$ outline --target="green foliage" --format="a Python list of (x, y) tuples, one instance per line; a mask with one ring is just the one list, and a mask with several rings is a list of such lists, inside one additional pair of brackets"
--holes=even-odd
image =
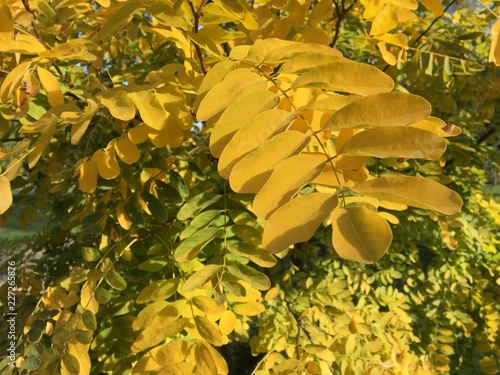
[[(227, 374), (234, 371), (235, 343), (247, 343), (256, 359), (252, 374), (498, 373), (500, 312), (499, 203), (483, 192), (485, 161), (490, 175), (498, 164), (492, 127), (497, 119), (498, 75), (491, 62), (498, 65), (497, 4), (482, 1), (476, 8), (453, 8), (436, 0), (350, 3), (334, 1), (176, 1), (156, 2), (100, 0), (96, 2), (10, 1), (0, 5), (0, 220), (29, 224), (44, 209), (48, 224), (9, 260), (16, 263), (16, 360), (0, 357), (1, 374)], [(9, 283), (0, 286), (0, 306), (5, 317), (8, 311)], [(0, 326), (2, 334), (9, 329), (4, 318)], [(484, 30), (492, 25), (492, 38)], [(27, 260), (35, 252), (39, 260)]]

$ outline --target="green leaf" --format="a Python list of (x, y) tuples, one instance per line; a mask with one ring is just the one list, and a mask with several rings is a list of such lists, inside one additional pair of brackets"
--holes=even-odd
[(274, 266), (277, 262), (275, 257), (264, 250), (256, 247), (245, 242), (237, 241), (229, 241), (227, 244), (227, 248), (230, 252), (234, 254), (248, 259), (258, 265), (265, 268), (270, 268)]
[(346, 106), (338, 110), (326, 123), (322, 129), (333, 130), (347, 129), (359, 127), (392, 126), (403, 126), (419, 122), (424, 120), (431, 114), (431, 105), (423, 98), (419, 96), (400, 92), (392, 92), (388, 93), (382, 93), (361, 98)]
[(177, 213), (177, 219), (183, 221), (195, 216), (201, 211), (206, 208), (218, 201), (221, 197), (221, 195), (214, 193), (205, 193), (205, 192), (193, 197), (186, 202)]
[(162, 181), (156, 181), (157, 191), (159, 190), (159, 194), (167, 201), (167, 204), (178, 205), (180, 204), (184, 201), (178, 191), (172, 186)]
[(340, 154), (355, 156), (372, 156), (380, 158), (388, 158), (392, 157), (397, 158), (420, 158), (437, 159), (445, 152), (447, 145), (446, 141), (441, 137), (429, 131), (411, 127), (406, 127), (399, 126), (395, 127), (381, 127), (365, 130), (356, 134), (346, 142), (338, 152)]
[(195, 216), (189, 225), (181, 234), (180, 238), (183, 239), (190, 237), (199, 230), (205, 227), (218, 218), (221, 214), (219, 210), (208, 210), (202, 212)]
[(149, 211), (154, 218), (154, 220), (160, 223), (164, 223), (167, 219), (167, 214), (162, 204), (158, 199), (158, 198), (151, 194), (144, 191), (141, 195), (142, 198), (145, 202)]
[(140, 304), (153, 301), (160, 301), (168, 299), (171, 296), (176, 293), (179, 282), (179, 279), (174, 278), (172, 279), (164, 280), (160, 280), (152, 283), (143, 288), (137, 297), (136, 302)]
[(262, 246), (268, 251), (272, 253), (278, 253), (286, 249), (293, 244), (307, 241), (312, 237), (319, 226), (335, 207), (338, 203), (338, 199), (335, 195), (324, 193), (311, 193), (313, 194), (300, 196), (292, 200), (276, 210), (270, 217), (265, 226), (262, 241)]
[(106, 273), (105, 278), (106, 282), (114, 289), (119, 290), (124, 290), (127, 288), (127, 284), (125, 280), (116, 270), (112, 269)]
[(189, 196), (189, 190), (184, 180), (180, 174), (174, 171), (170, 171), (169, 175), (169, 179), (170, 183), (177, 191), (180, 195), (180, 196), (184, 198), (188, 196)]
[(97, 249), (90, 247), (84, 247), (80, 250), (82, 251), (82, 256), (86, 262), (93, 262), (98, 260), (101, 259), (101, 255), (99, 251)]
[(194, 296), (191, 300), (194, 306), (195, 306), (202, 311), (207, 314), (211, 314), (215, 315), (220, 314), (226, 310), (226, 309), (223, 305), (219, 305), (214, 299), (204, 296)]
[(310, 141), (310, 137), (300, 132), (291, 130), (278, 134), (265, 142), (256, 150), (246, 155), (236, 164), (231, 172), (229, 181), (232, 189), (239, 193), (257, 193), (264, 185), (271, 175), (277, 164), (291, 156), (296, 155), (304, 149)]
[(238, 278), (251, 284), (255, 288), (261, 290), (265, 290), (270, 289), (271, 283), (268, 277), (264, 274), (258, 271), (251, 267), (241, 264), (232, 264), (227, 268), (229, 273), (234, 276)]
[(356, 185), (351, 189), (358, 193), (391, 202), (404, 204), (410, 206), (436, 211), (448, 215), (453, 215), (459, 211), (463, 203), (462, 198), (454, 191), (434, 181), (418, 177), (404, 176), (387, 176), (365, 181)]
[(216, 237), (218, 236), (222, 229), (216, 228), (205, 228), (196, 233), (191, 237), (183, 241), (177, 248), (174, 253), (175, 259), (180, 262), (184, 262), (188, 261), (192, 259), (209, 243)]
[(369, 65), (348, 61), (350, 62), (339, 62), (317, 66), (306, 70), (293, 84), (292, 88), (306, 87), (338, 91), (362, 95), (364, 96), (392, 91), (394, 83), (390, 76)]
[(387, 251), (392, 241), (392, 232), (390, 226), (385, 219), (375, 212), (370, 210), (364, 206), (359, 206), (347, 207), (335, 210), (331, 213), (332, 228), (332, 240), (335, 251), (343, 258), (369, 264), (374, 262), (381, 258)]
[(200, 287), (204, 285), (214, 277), (222, 269), (222, 265), (206, 265), (188, 278), (183, 286), (183, 290), (186, 292), (191, 292)]
[(162, 269), (167, 265), (170, 263), (168, 259), (152, 258), (151, 258), (139, 264), (138, 268), (145, 271), (150, 272), (156, 272)]
[(85, 310), (82, 314), (82, 321), (84, 325), (87, 329), (91, 331), (95, 331), (97, 328), (97, 321), (95, 315), (92, 311), (88, 310)]
[(131, 203), (126, 203), (124, 206), (125, 213), (133, 224), (138, 227), (143, 227), (145, 223), (143, 215), (135, 205)]
[(39, 368), (40, 368), (41, 364), (42, 364), (41, 359), (37, 356), (32, 355), (24, 358), (21, 364), (21, 370), (23, 374), (27, 371), (33, 371)]
[(321, 173), (325, 165), (325, 161), (311, 154), (301, 154), (291, 157), (278, 164), (274, 169), (270, 177), (262, 189), (256, 195), (252, 205), (254, 213), (259, 217), (266, 219), (277, 209), (286, 203), (305, 185), (311, 181)]
[(80, 370), (80, 363), (79, 363), (77, 358), (71, 354), (67, 352), (63, 353), (62, 358), (61, 369), (64, 374), (78, 375)]

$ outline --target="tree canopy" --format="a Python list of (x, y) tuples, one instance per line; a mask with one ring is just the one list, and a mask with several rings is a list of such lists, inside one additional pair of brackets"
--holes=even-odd
[[(45, 224), (29, 241), (16, 241), (9, 255), (17, 267), (15, 360), (8, 355), (0, 362), (1, 373), (52, 374), (244, 374), (371, 374), (498, 373), (500, 353), (500, 306), (499, 203), (484, 191), (484, 184), (497, 178), (500, 76), (499, 8), (494, 1), (338, 0), (179, 0), (119, 1), (23, 0), (0, 4), (0, 223), (6, 225)], [(245, 343), (254, 357), (243, 370), (237, 343)], [(7, 317), (9, 285), (3, 284), (0, 302)]]

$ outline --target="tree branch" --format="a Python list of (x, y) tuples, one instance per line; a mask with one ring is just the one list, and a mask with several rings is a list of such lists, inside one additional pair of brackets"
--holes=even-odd
[[(195, 9), (194, 5), (191, 0), (189, 0), (188, 3), (193, 14), (194, 20), (193, 32), (198, 34), (199, 23), (199, 19), (201, 15), (201, 10), (203, 7), (206, 1), (202, 1), (199, 6), (198, 9)], [(193, 42), (192, 42), (195, 48), (198, 58), (200, 65), (200, 67), (204, 75), (206, 74), (206, 70), (204, 65), (203, 56), (201, 49), (199, 45)]]
[(336, 20), (335, 31), (333, 39), (331, 43), (330, 42), (330, 47), (334, 47), (337, 41), (340, 36), (340, 29), (342, 22), (344, 19), (347, 13), (348, 12), (353, 8), (354, 4), (354, 3), (349, 6), (350, 7), (345, 8), (345, 0), (341, 0), (341, 4), (339, 4), (338, 0), (333, 0), (333, 4), (335, 5)]

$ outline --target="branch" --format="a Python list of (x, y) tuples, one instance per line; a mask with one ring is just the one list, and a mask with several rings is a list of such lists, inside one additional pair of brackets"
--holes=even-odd
[(494, 134), (495, 134), (497, 129), (496, 128), (494, 125), (493, 127), (489, 128), (484, 134), (477, 139), (477, 143), (480, 144), (487, 140), (489, 138)]
[[(429, 32), (437, 21), (440, 20), (447, 11), (456, 1), (457, 0), (452, 0), (446, 7), (441, 15), (435, 18), (427, 28), (414, 40), (410, 43), (409, 48), (413, 47), (413, 46)], [(382, 71), (386, 71), (390, 66), (391, 65), (387, 64)]]
[[(193, 32), (198, 34), (199, 23), (199, 19), (201, 15), (201, 10), (205, 3), (205, 1), (202, 1), (199, 6), (198, 9), (195, 9), (194, 5), (191, 0), (188, 1), (190, 7), (193, 14), (194, 20)], [(206, 74), (206, 70), (204, 65), (203, 56), (201, 49), (199, 45), (193, 42), (192, 42), (195, 48), (198, 58), (200, 65), (200, 67), (204, 75)]]
[(27, 137), (16, 137), (18, 138), (14, 138), (2, 139), (0, 141), (1, 143), (14, 142), (18, 142), (23, 140)]
[(335, 33), (332, 42), (330, 43), (330, 47), (334, 47), (340, 35), (340, 29), (342, 22), (344, 19), (347, 13), (348, 12), (353, 8), (354, 4), (354, 3), (349, 6), (350, 7), (345, 8), (345, 0), (341, 0), (341, 6), (338, 1), (339, 0), (333, 0), (333, 2), (335, 6), (336, 18)]

